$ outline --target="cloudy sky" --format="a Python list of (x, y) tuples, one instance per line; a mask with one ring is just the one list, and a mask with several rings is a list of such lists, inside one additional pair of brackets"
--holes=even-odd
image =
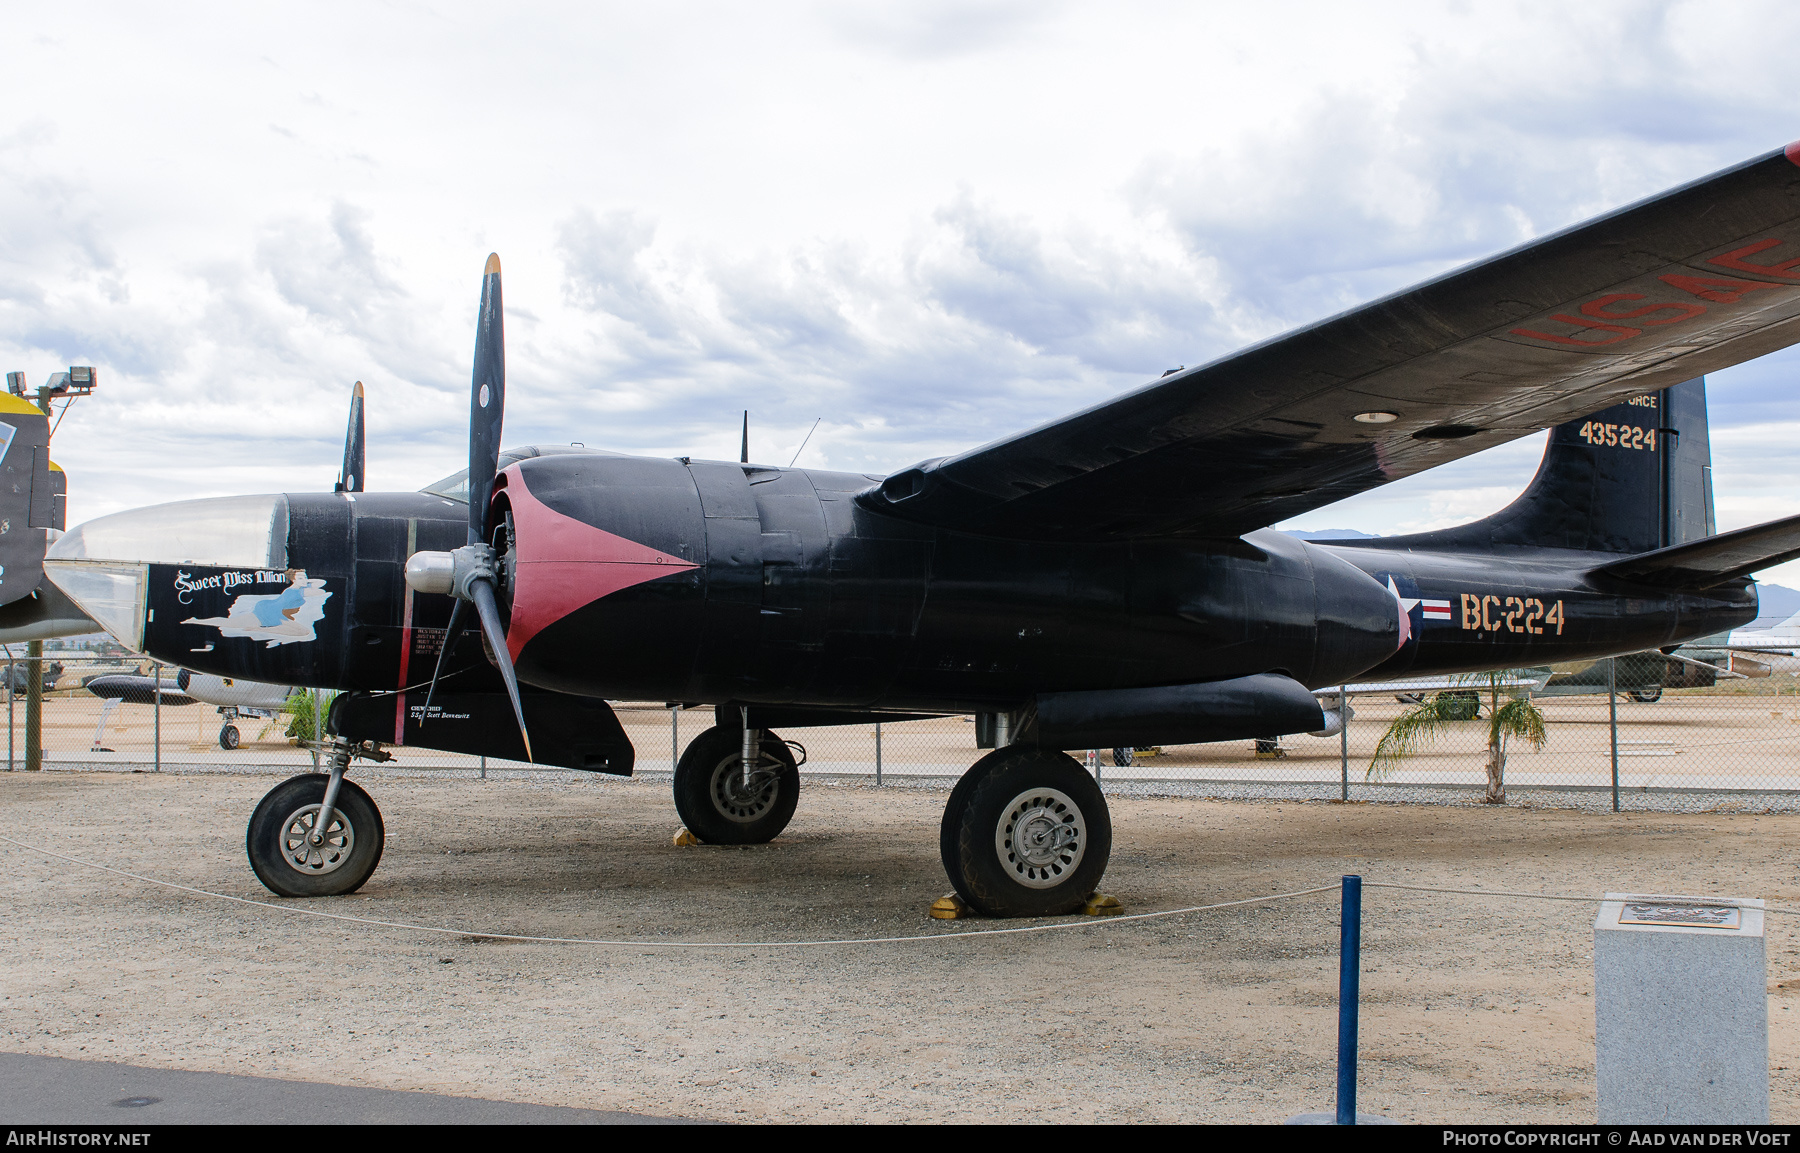
[[(0, 362), (36, 382), (72, 362), (100, 367), (101, 392), (76, 406), (55, 437), (76, 520), (152, 501), (239, 492), (330, 488), (352, 380), (369, 389), (369, 488), (415, 487), (460, 467), (478, 277), (490, 249), (506, 264), (510, 444), (575, 441), (630, 451), (734, 458), (740, 410), (751, 409), (754, 456), (785, 465), (816, 418), (824, 418), (799, 463), (882, 473), (1021, 428), (1800, 137), (1800, 89), (1791, 70), (1800, 12), (1794, 3), (1106, 3), (1002, 2), (428, 5), (10, 5), (1, 16), (9, 76), (0, 114)], [(1790, 350), (1712, 378), (1720, 524), (1733, 527), (1800, 511), (1800, 354)], [(1540, 452), (1536, 437), (1305, 517), (1298, 526), (1390, 532), (1452, 524), (1498, 508), (1525, 484)]]

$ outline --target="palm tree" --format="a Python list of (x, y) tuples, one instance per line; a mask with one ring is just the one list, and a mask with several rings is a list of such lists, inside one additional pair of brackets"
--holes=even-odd
[[(1457, 724), (1477, 718), (1479, 712), (1470, 708), (1473, 694), (1467, 690), (1447, 690), (1438, 693), (1398, 716), (1381, 736), (1365, 778), (1378, 781), (1392, 771), (1403, 758), (1420, 750)], [(1536, 750), (1541, 750), (1547, 739), (1544, 716), (1526, 693), (1508, 693), (1505, 703), (1501, 703), (1502, 682), (1507, 676), (1506, 670), (1467, 675), (1466, 683), (1479, 684), (1483, 681), (1489, 698), (1487, 780), (1486, 803), (1505, 804), (1504, 771), (1509, 740), (1516, 737), (1525, 740)]]
[(330, 691), (319, 693), (316, 699), (314, 693), (310, 690), (292, 693), (283, 704), (280, 712), (290, 718), (284, 735), (303, 741), (315, 741), (323, 738), (323, 723), (327, 716), (330, 704), (338, 693)]

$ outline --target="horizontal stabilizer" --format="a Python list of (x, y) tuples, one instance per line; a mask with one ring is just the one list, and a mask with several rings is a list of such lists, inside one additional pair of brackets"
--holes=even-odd
[(1800, 557), (1800, 516), (1795, 516), (1625, 558), (1593, 570), (1598, 574), (1660, 587), (1699, 590), (1747, 578), (1756, 571)]

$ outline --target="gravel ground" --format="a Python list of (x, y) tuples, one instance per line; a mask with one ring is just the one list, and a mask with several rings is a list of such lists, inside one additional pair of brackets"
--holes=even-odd
[[(924, 909), (947, 887), (935, 854), (942, 789), (811, 782), (790, 831), (771, 846), (675, 848), (667, 784), (541, 773), (478, 780), (395, 775), (365, 778), (386, 816), (389, 841), (382, 867), (359, 895), (254, 908), (146, 885), (0, 844), (0, 937), (8, 962), (0, 998), (0, 1048), (29, 1053), (726, 1120), (1266, 1121), (1330, 1107), (1335, 1049), (1336, 903), (1327, 895), (1144, 922), (1061, 921), (1082, 927), (1027, 935), (965, 936), (991, 923), (929, 921)], [(1800, 818), (1785, 812), (1591, 812), (1567, 807), (1483, 806), (1463, 792), (1451, 804), (1334, 804), (1266, 794), (1256, 801), (1167, 795), (1212, 786), (1156, 785), (1113, 790), (1116, 849), (1105, 885), (1134, 913), (1332, 884), (1342, 872), (1401, 883), (1568, 893), (1632, 890), (1756, 896), (1800, 908), (1800, 875), (1790, 853)], [(1584, 1122), (1593, 1120), (1592, 910), (1583, 905), (1371, 890), (1366, 898), (1361, 1103), (1363, 1109), (1415, 1121)], [(267, 899), (242, 858), (242, 822), (271, 781), (267, 775), (0, 773), (9, 838), (246, 899)], [(1800, 1038), (1789, 1009), (1800, 999), (1800, 924), (1772, 917), (1769, 942), (1774, 1119), (1800, 1119)], [(950, 939), (874, 946), (795, 947), (781, 941), (944, 932)], [(493, 932), (635, 939), (632, 947), (544, 945), (482, 939)], [(293, 906), (457, 930), (445, 935), (291, 916)], [(748, 949), (669, 948), (704, 941), (776, 942)], [(1594, 796), (1551, 793), (1549, 805)]]

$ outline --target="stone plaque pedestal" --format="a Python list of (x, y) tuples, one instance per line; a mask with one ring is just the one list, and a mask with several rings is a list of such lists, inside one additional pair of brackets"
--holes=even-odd
[(1768, 1124), (1769, 1092), (1766, 967), (1761, 900), (1608, 893), (1596, 920), (1594, 950), (1598, 1121), (1603, 1124)]

